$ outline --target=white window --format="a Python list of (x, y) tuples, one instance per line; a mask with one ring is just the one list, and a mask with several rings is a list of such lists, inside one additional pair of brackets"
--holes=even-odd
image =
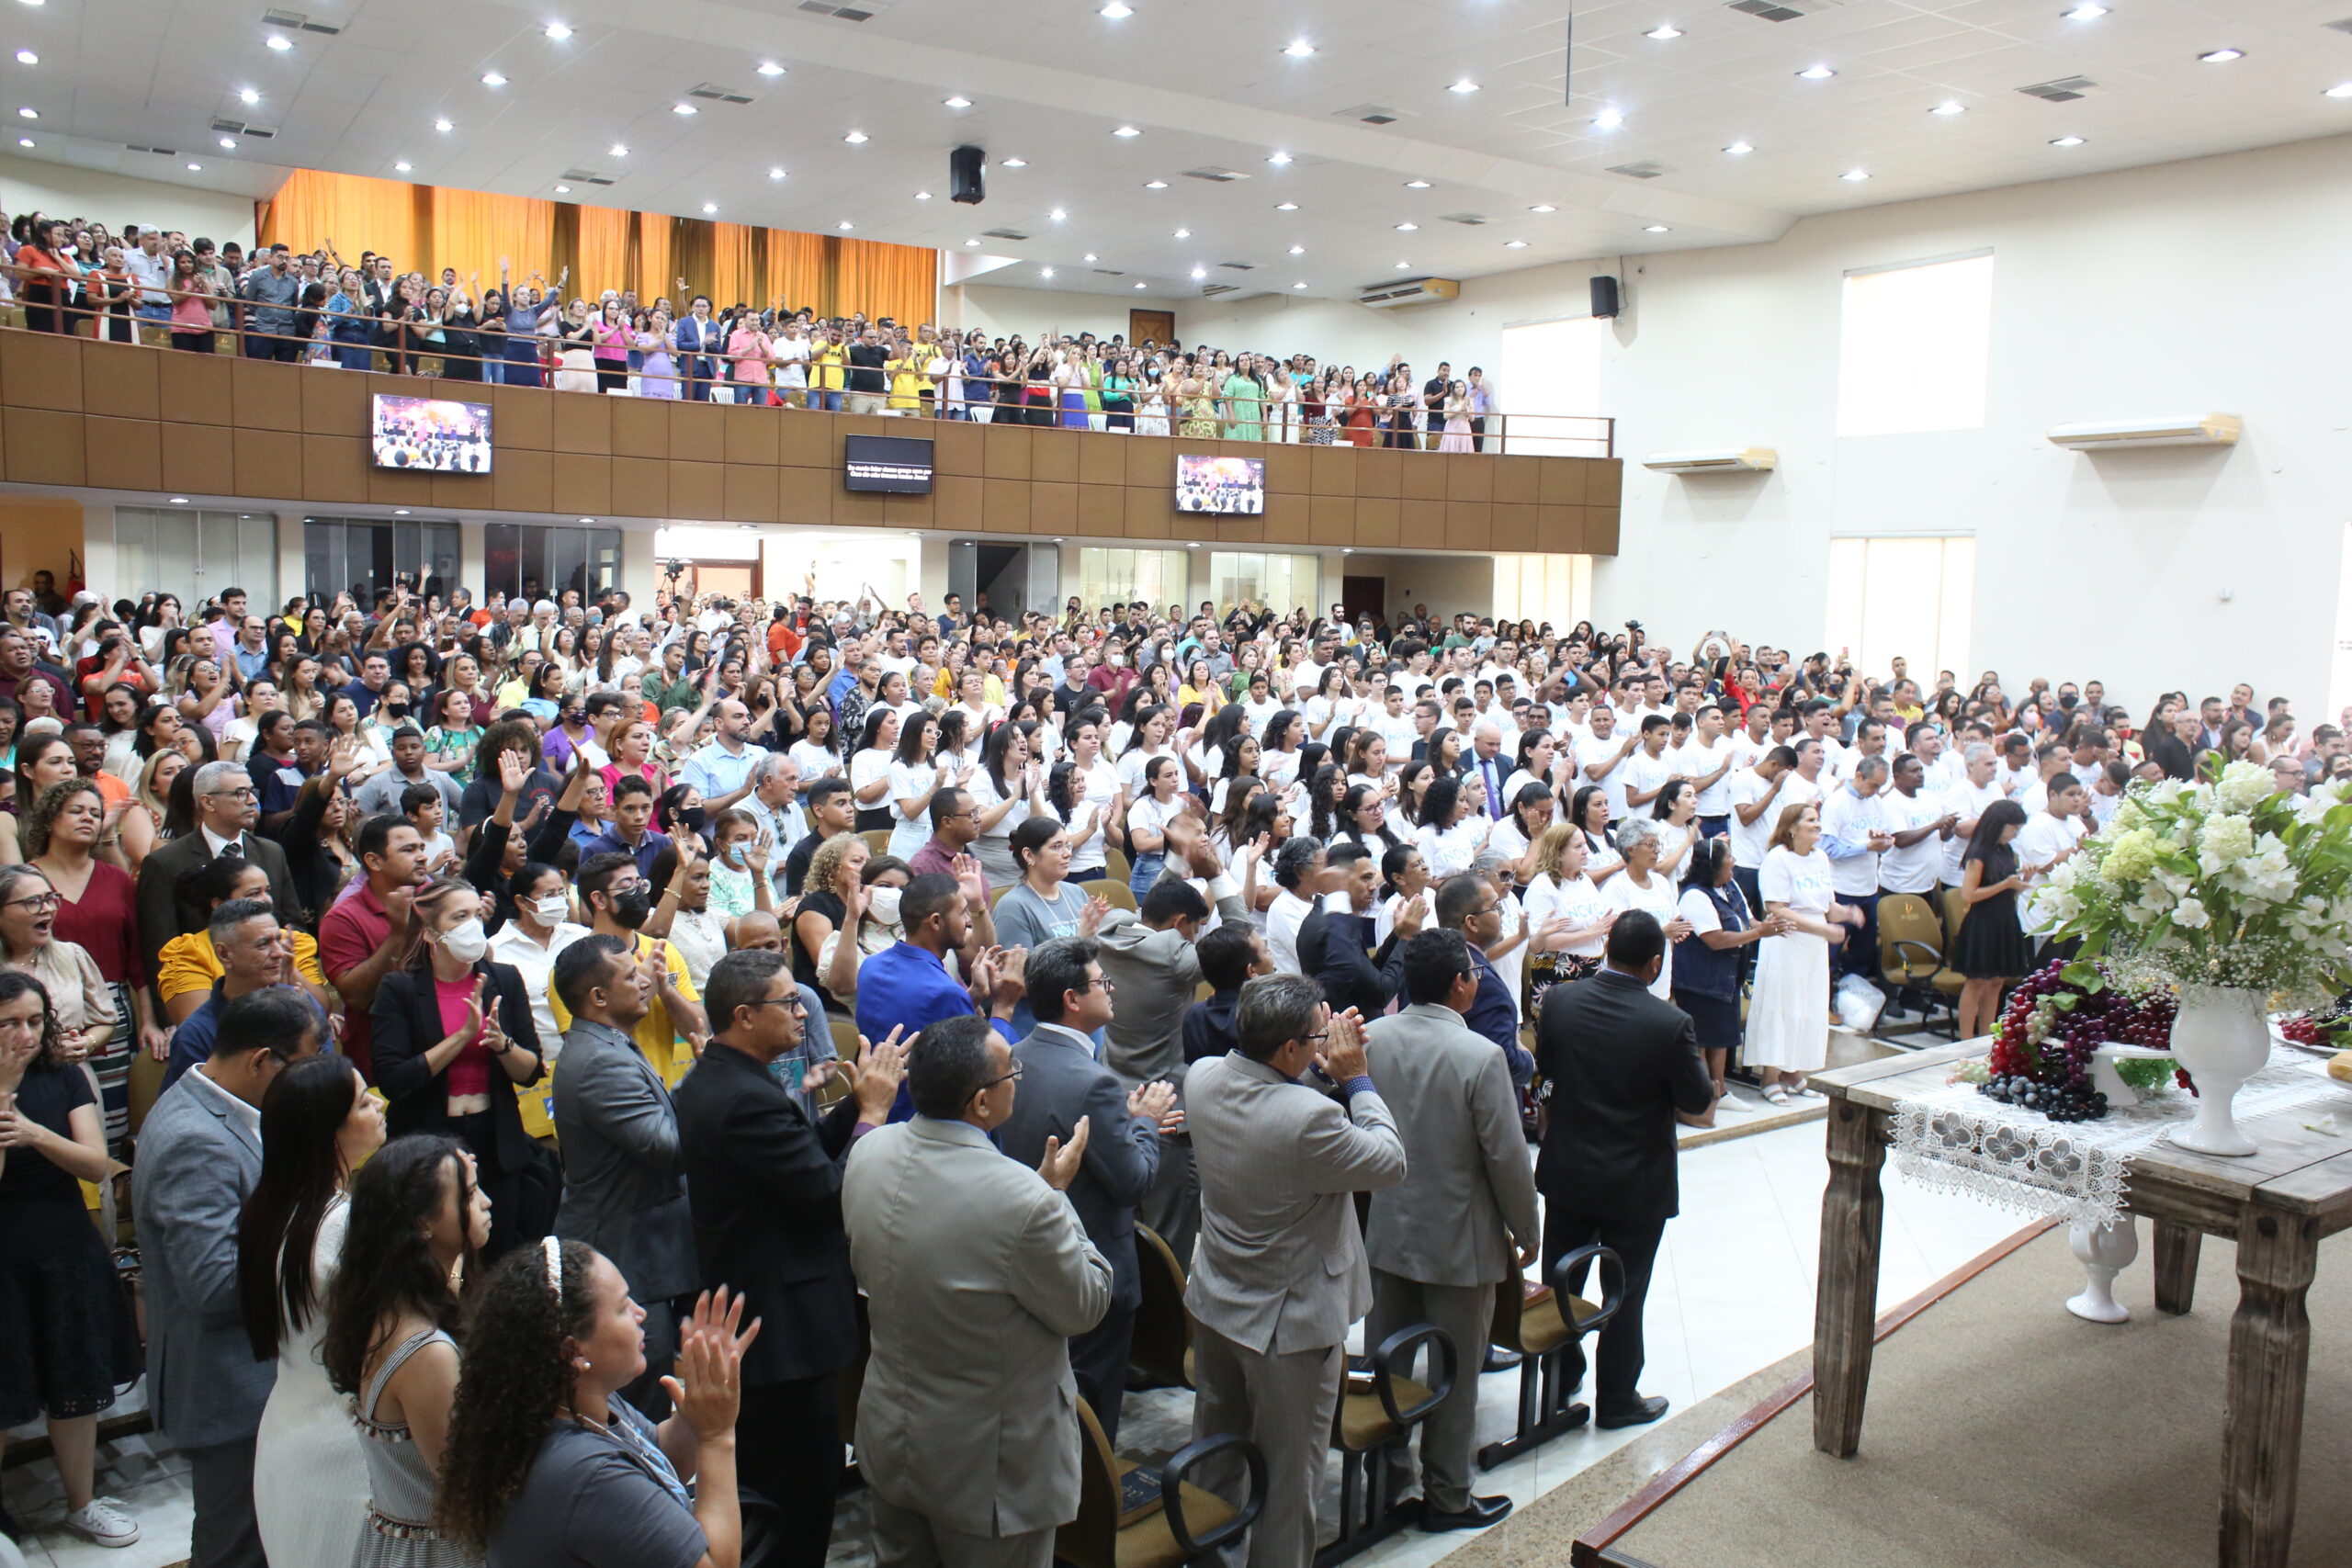
[(135, 592), (153, 590), (173, 594), (182, 602), (184, 624), (197, 626), (201, 604), (232, 586), (245, 590), (251, 612), (265, 615), (278, 607), (277, 517), (269, 513), (119, 507), (114, 514), (118, 582)]
[(1852, 436), (1983, 428), (1984, 423), (1993, 268), (1992, 254), (1854, 271), (1845, 276), (1841, 325), (1838, 435)]
[(1159, 609), (1184, 602), (1188, 594), (1188, 551), (1094, 547), (1089, 547), (1079, 549), (1079, 581), (1075, 591), (1089, 612), (1114, 604), (1127, 604), (1141, 600)]
[(1269, 608), (1280, 616), (1300, 607), (1313, 612), (1317, 604), (1318, 558), (1309, 555), (1211, 552), (1211, 597), (1223, 609), (1245, 601)]
[[(1610, 341), (1611, 321), (1606, 318), (1579, 318), (1506, 325), (1502, 330), (1498, 368), (1487, 371), (1502, 420), (1489, 420), (1485, 449), (1515, 455), (1608, 456), (1609, 426), (1601, 417), (1600, 369), (1602, 352)], [(1455, 377), (1466, 379), (1466, 367), (1456, 367)]]
[(1592, 558), (1587, 555), (1503, 554), (1494, 558), (1494, 615), (1498, 618), (1523, 619), (1550, 623), (1561, 634), (1590, 615)]
[(1947, 669), (1966, 679), (1977, 541), (1972, 536), (1835, 537), (1829, 541), (1826, 645), (1835, 656), (1841, 651), (1864, 674), (1884, 676), (1897, 655), (1905, 659), (1915, 677)]

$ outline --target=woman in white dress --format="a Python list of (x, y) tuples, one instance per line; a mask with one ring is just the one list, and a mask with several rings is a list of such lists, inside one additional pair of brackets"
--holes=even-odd
[(240, 1218), (240, 1307), (257, 1357), (277, 1357), (277, 1377), (261, 1418), (254, 1454), (254, 1502), (263, 1546), (274, 1562), (343, 1566), (353, 1562), (360, 1545), (370, 1489), (362, 1441), (351, 1424), (347, 1400), (332, 1389), (317, 1354), (326, 1323), (325, 1301), (346, 1235), (350, 1175), (385, 1142), (384, 1114), (347, 1057), (333, 1054), (294, 1063), (271, 1084), (260, 1111), (265, 1150), (262, 1172)]
[(1537, 840), (1534, 858), (1535, 872), (1523, 892), (1523, 913), (1530, 931), (1529, 1015), (1538, 1016), (1542, 996), (1552, 985), (1588, 977), (1601, 968), (1607, 934), (1620, 909), (1586, 874), (1590, 850), (1584, 833), (1563, 822), (1546, 829)]
[(1474, 775), (1464, 778), (1442, 777), (1431, 781), (1423, 797), (1416, 839), (1432, 878), (1439, 882), (1467, 870), (1484, 850), (1494, 824), (1485, 812), (1483, 781)]
[(1670, 1000), (1674, 943), (1690, 934), (1690, 927), (1679, 911), (1679, 890), (1674, 881), (1657, 869), (1661, 824), (1653, 818), (1631, 818), (1619, 828), (1617, 844), (1623, 862), (1622, 872), (1611, 877), (1601, 891), (1622, 911), (1640, 909), (1655, 917), (1664, 931), (1668, 944), (1659, 974), (1649, 988), (1662, 1000)]
[(1136, 410), (1135, 434), (1141, 435), (1166, 436), (1169, 433), (1168, 412), (1169, 405), (1162, 379), (1154, 373), (1148, 381)]
[(1768, 916), (1778, 919), (1782, 931), (1760, 942), (1749, 1002), (1744, 1054), (1746, 1063), (1758, 1070), (1770, 1103), (1785, 1107), (1792, 1099), (1821, 1099), (1805, 1082), (1805, 1074), (1825, 1065), (1829, 1010), (1829, 961), (1831, 946), (1843, 941), (1846, 928), (1861, 924), (1861, 911), (1836, 901), (1829, 859), (1819, 847), (1821, 829), (1817, 805), (1805, 803), (1782, 807), (1758, 879)]

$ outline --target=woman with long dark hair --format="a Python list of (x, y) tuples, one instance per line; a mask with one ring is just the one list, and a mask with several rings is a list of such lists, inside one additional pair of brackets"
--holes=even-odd
[(592, 1568), (739, 1568), (744, 1559), (744, 1525), (733, 1438), (740, 1401), (741, 1360), (760, 1328), (741, 1329), (742, 1299), (705, 1295), (682, 1326), (676, 1376), (662, 1380), (677, 1412), (658, 1427), (617, 1394), (645, 1371), (641, 1309), (616, 1268), (591, 1247), (551, 1237), (501, 1262), (480, 1291), (465, 1332), (465, 1374), (458, 1385), (435, 1520), (447, 1540), (487, 1553), (496, 1565), (564, 1562)]
[(432, 1525), (438, 1478), (443, 1467), (458, 1379), (458, 1350), (450, 1331), (458, 1322), (458, 1283), (472, 1280), (494, 1217), (490, 1200), (476, 1182), (473, 1158), (457, 1140), (435, 1134), (397, 1138), (370, 1159), (351, 1182), (350, 1216), (341, 1260), (331, 1287), (321, 1356), (329, 1382), (346, 1396), (361, 1438), (368, 1480), (368, 1506), (355, 1568), (456, 1568), (480, 1560), (442, 1540)]
[(348, 1190), (355, 1172), (384, 1144), (384, 1116), (349, 1057), (325, 1054), (295, 1062), (271, 1082), (261, 1106), (262, 1170), (241, 1216), (238, 1235), (239, 1304), (256, 1360), (276, 1359), (277, 1374), (261, 1418), (254, 1459), (254, 1506), (265, 1550), (277, 1562), (350, 1563), (361, 1542), (368, 1489), (367, 1462), (345, 1403), (327, 1380), (320, 1354), (326, 1328), (325, 1307), (349, 1224)]
[(1972, 1039), (1989, 1032), (1998, 1014), (2000, 996), (2006, 986), (2033, 970), (2032, 940), (2024, 933), (2018, 919), (2018, 899), (2024, 884), (2014, 842), (2029, 818), (2018, 802), (2003, 799), (1986, 806), (1962, 854), (1960, 896), (1965, 909), (1954, 939), (1952, 964), (1964, 977), (1956, 1022), (1962, 1039)]
[(396, 1136), (418, 1131), (446, 1134), (460, 1139), (479, 1166), (478, 1179), (492, 1201), (496, 1226), (485, 1247), (492, 1258), (544, 1234), (553, 1220), (553, 1191), (541, 1190), (537, 1150), (524, 1132), (515, 1088), (538, 1081), (545, 1070), (526, 985), (513, 965), (488, 960), (481, 894), (460, 879), (444, 876), (418, 888), (412, 902), (417, 942), (405, 966), (383, 976), (371, 1010), (375, 1073), (389, 1103), (390, 1126)]

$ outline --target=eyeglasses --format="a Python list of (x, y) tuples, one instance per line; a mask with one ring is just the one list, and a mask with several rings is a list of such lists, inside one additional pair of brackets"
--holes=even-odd
[(62, 896), (53, 892), (6, 901), (6, 907), (26, 908), (35, 911), (55, 908), (62, 904)]
[(1018, 1082), (1023, 1076), (1024, 1068), (1022, 1063), (1016, 1060), (1006, 1074), (986, 1081), (975, 1092), (980, 1092), (991, 1088), (1000, 1083), (1010, 1081)]
[(258, 799), (257, 792), (250, 787), (242, 787), (231, 790), (219, 790), (208, 792), (206, 798), (225, 798), (242, 801), (254, 801)]
[(807, 1010), (804, 1002), (797, 991), (781, 998), (764, 998), (744, 1005), (760, 1006), (775, 1006), (787, 1009), (792, 1011), (805, 1013)]

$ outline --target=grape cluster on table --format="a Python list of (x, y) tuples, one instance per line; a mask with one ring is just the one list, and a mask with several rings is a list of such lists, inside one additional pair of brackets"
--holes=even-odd
[[(1996, 1100), (2037, 1111), (2054, 1122), (2072, 1122), (2103, 1119), (2109, 1108), (2106, 1094), (2092, 1088), (2091, 1061), (2100, 1043), (2118, 1043), (2161, 1047), (2167, 1045), (2177, 1002), (2170, 993), (2154, 989), (2127, 989), (2112, 985), (2094, 993), (2064, 978), (2064, 964), (2055, 962), (2014, 987), (1997, 1025), (1988, 1064), (1989, 1077), (1977, 1091)], [(2050, 1009), (2050, 1026), (2038, 1046), (2028, 1038), (2038, 1010), (2060, 997), (2072, 997), (2071, 1009)]]

